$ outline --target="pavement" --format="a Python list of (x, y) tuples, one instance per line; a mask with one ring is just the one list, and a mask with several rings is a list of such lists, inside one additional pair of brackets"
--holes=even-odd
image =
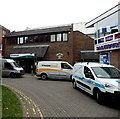
[(39, 80), (37, 79), (39, 78), (32, 74), (27, 74), (23, 75), (23, 78), (13, 78), (15, 79), (9, 78), (5, 78), (3, 79), (3, 83), (9, 85), (11, 88), (14, 87), (13, 89), (21, 100), (24, 111), (24, 117), (36, 117), (40, 118), (53, 117), (66, 117), (64, 118), (71, 117), (118, 117), (120, 113), (118, 109), (116, 107), (114, 108), (111, 104), (107, 105), (101, 105), (97, 104), (95, 100), (93, 98), (82, 91), (73, 89), (72, 84), (72, 83), (67, 81), (53, 80)]
[[(23, 110), (23, 115), (24, 119), (30, 118), (31, 117), (37, 117), (37, 119), (43, 119), (43, 116), (40, 110), (33, 100), (31, 99), (19, 90), (8, 85), (4, 84), (5, 86), (9, 88), (16, 94), (19, 99), (20, 99)], [(35, 75), (26, 73), (26, 74), (21, 77), (25, 78), (39, 78)]]

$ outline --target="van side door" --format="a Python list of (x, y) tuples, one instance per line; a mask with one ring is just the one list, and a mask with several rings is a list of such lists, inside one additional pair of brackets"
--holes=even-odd
[(61, 63), (61, 69), (60, 76), (65, 79), (70, 79), (70, 77), (72, 73), (73, 67), (67, 63)]
[(91, 94), (92, 94), (92, 90), (94, 81), (95, 80), (93, 75), (91, 71), (88, 67), (84, 66), (84, 79), (83, 80), (84, 84), (83, 84), (85, 91)]
[(13, 66), (8, 62), (5, 62), (4, 65), (2, 72), (2, 75), (5, 76), (9, 76), (9, 75), (12, 71), (13, 70), (14, 70)]

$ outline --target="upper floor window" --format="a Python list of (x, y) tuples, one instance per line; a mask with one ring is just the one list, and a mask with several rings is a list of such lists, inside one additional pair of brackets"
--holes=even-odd
[(3, 36), (7, 35), (6, 34), (6, 31), (3, 30), (2, 35)]
[(22, 37), (18, 37), (17, 40), (17, 44), (23, 44), (30, 43), (45, 42), (57, 42), (68, 41), (68, 34), (66, 33), (60, 33), (56, 34), (44, 34), (34, 35)]
[(24, 39), (24, 43), (27, 43), (28, 39), (28, 37), (25, 37)]
[(55, 35), (51, 35), (51, 42), (55, 42)]
[(61, 34), (57, 34), (57, 41), (62, 41), (62, 39)]
[(53, 42), (57, 42), (68, 41), (68, 34), (66, 33), (60, 33), (58, 34), (52, 34), (51, 37), (50, 41)]
[(67, 41), (68, 40), (67, 35), (67, 33), (63, 33), (63, 41)]
[(24, 43), (23, 37), (20, 37), (19, 41), (21, 45), (22, 44)]
[(24, 41), (23, 37), (18, 37), (17, 42), (17, 44), (23, 44), (24, 42)]

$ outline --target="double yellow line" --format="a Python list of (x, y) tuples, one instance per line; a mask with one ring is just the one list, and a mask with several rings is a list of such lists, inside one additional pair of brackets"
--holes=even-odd
[[(44, 119), (43, 115), (38, 107), (32, 99), (31, 99), (27, 96), (17, 89), (5, 84), (1, 84), (13, 90), (14, 91), (20, 96), (24, 99), (26, 100), (29, 105), (33, 105), (32, 110), (34, 115), (38, 114), (36, 113), (38, 112), (40, 119)], [(28, 110), (30, 109), (26, 109), (27, 113), (26, 111), (27, 117), (30, 117), (29, 112)], [(22, 102), (24, 106), (26, 105), (24, 104), (26, 103)]]

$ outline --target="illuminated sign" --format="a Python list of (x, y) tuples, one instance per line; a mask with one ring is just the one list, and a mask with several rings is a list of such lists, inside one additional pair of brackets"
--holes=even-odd
[(104, 50), (114, 48), (120, 48), (120, 42), (116, 43), (115, 43), (104, 45), (103, 45), (96, 47), (96, 49), (97, 51), (102, 50)]
[(96, 52), (105, 51), (109, 50), (120, 49), (120, 33), (113, 33), (115, 34), (111, 34), (107, 36), (97, 39), (96, 40), (96, 44), (94, 45), (95, 49), (94, 47), (95, 51)]
[(105, 37), (106, 42), (107, 41), (109, 41), (113, 40), (113, 35), (112, 35)]

